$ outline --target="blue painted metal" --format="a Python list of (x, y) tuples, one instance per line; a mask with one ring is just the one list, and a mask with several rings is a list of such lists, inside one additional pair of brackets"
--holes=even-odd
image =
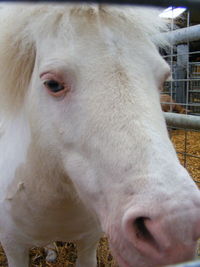
[(168, 267), (200, 267), (200, 261), (194, 261), (192, 262), (184, 263), (176, 265), (171, 265)]

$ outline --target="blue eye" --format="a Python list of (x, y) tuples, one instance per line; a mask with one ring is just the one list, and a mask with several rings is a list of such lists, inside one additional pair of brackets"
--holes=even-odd
[(64, 85), (54, 80), (48, 80), (44, 82), (44, 84), (47, 89), (53, 93), (56, 93), (61, 91), (65, 89)]

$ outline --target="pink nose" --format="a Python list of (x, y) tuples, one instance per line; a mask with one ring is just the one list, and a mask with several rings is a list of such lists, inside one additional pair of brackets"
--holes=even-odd
[(133, 247), (142, 255), (149, 258), (157, 264), (167, 264), (190, 260), (194, 256), (197, 240), (200, 236), (200, 206), (195, 208), (193, 204), (190, 210), (182, 210), (180, 206), (178, 210), (165, 213), (161, 211), (156, 215), (153, 208), (153, 212), (149, 211), (144, 211), (130, 209), (124, 214), (122, 225), (125, 236)]

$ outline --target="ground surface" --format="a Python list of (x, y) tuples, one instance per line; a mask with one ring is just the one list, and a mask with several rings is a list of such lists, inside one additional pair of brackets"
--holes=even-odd
[[(181, 130), (171, 130), (171, 136), (172, 140), (176, 148), (177, 152), (184, 153), (182, 154), (178, 154), (180, 159), (181, 163), (186, 166), (188, 170), (195, 180), (200, 187), (200, 158), (197, 157), (200, 156), (200, 132), (185, 132)], [(76, 260), (76, 246), (72, 243), (68, 243), (57, 242), (55, 245), (55, 249), (58, 253), (58, 257), (56, 262), (51, 264), (45, 261), (45, 254), (44, 249), (32, 249), (30, 253), (31, 261), (30, 267), (73, 267)], [(102, 238), (99, 244), (99, 247), (97, 253), (97, 257), (98, 267), (117, 267), (108, 249), (108, 246), (106, 238)], [(7, 267), (6, 259), (2, 249), (0, 247), (0, 267)], [(196, 157), (189, 156), (185, 154), (196, 156)], [(200, 248), (197, 253), (200, 255)]]
[(187, 169), (199, 187), (200, 189), (200, 132), (187, 131), (179, 130), (173, 130), (171, 132), (170, 131), (171, 139), (178, 153), (178, 158), (179, 156), (180, 161)]

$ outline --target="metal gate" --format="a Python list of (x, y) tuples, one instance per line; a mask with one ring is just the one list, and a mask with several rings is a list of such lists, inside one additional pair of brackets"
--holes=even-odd
[(191, 10), (186, 9), (181, 15), (176, 17), (174, 14), (176, 10), (175, 6), (174, 8), (171, 8), (171, 17), (164, 18), (168, 20), (170, 30), (168, 33), (164, 33), (170, 42), (170, 48), (161, 51), (164, 58), (171, 67), (172, 75), (171, 79), (165, 83), (164, 89), (161, 93), (161, 105), (170, 112), (165, 114), (166, 119), (168, 126), (170, 135), (178, 154), (180, 161), (188, 170), (200, 188), (200, 20), (199, 11)]

